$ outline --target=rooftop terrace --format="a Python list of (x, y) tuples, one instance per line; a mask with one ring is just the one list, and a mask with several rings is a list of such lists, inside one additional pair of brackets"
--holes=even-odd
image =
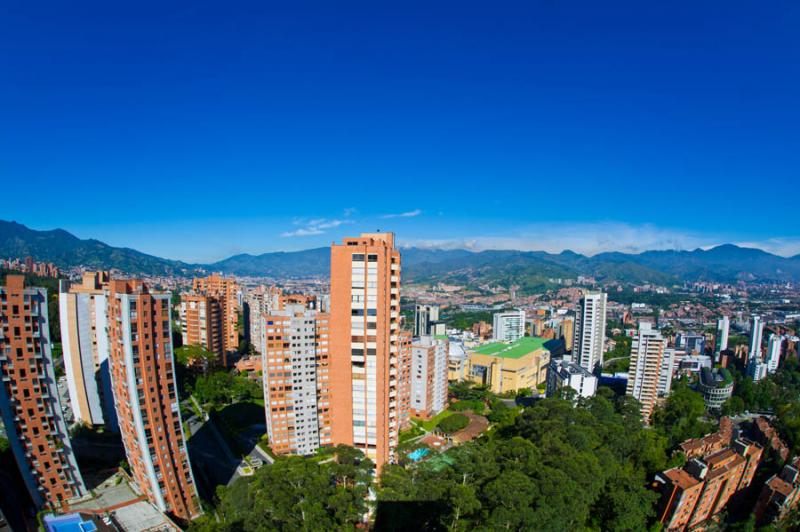
[(528, 354), (538, 350), (547, 350), (544, 346), (546, 339), (537, 337), (523, 337), (511, 343), (497, 342), (486, 344), (474, 350), (475, 353), (485, 355), (514, 359), (518, 359)]

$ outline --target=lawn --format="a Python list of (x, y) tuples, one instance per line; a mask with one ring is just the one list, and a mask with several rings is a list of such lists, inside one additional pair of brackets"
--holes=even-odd
[(444, 410), (432, 418), (428, 420), (414, 419), (414, 421), (426, 431), (432, 431), (441, 420), (446, 418), (456, 413), (449, 410)]

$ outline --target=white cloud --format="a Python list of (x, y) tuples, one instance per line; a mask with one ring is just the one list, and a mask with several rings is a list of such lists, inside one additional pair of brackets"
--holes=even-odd
[(301, 228), (293, 231), (289, 231), (281, 233), (280, 237), (290, 237), (307, 236), (323, 234), (325, 232), (319, 229), (313, 228)]
[(331, 229), (342, 225), (355, 223), (353, 220), (345, 219), (327, 219), (323, 218), (305, 219), (299, 218), (292, 221), (292, 225), (302, 225), (303, 227), (292, 231), (288, 231), (281, 233), (280, 237), (295, 237), (310, 236), (324, 234), (327, 229)]
[(380, 217), (384, 219), (396, 218), (400, 218), (415, 217), (421, 215), (423, 210), (417, 209), (411, 211), (395, 214), (387, 214)]

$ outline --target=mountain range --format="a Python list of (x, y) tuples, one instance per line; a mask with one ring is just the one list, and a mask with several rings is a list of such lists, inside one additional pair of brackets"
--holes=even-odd
[[(446, 250), (419, 248), (401, 248), (404, 278), (410, 281), (467, 284), (488, 284), (519, 285), (522, 290), (540, 287), (553, 278), (574, 278), (580, 275), (591, 276), (603, 281), (667, 284), (700, 280), (720, 282), (751, 281), (800, 281), (800, 255), (787, 258), (756, 249), (726, 244), (706, 250), (698, 249), (690, 251), (666, 250), (629, 254), (617, 252), (603, 253), (589, 257), (568, 250), (557, 254), (537, 251), (492, 250), (477, 252), (465, 250)], [(210, 264), (193, 264), (158, 257), (127, 248), (114, 247), (94, 239), (81, 239), (62, 229), (36, 231), (16, 222), (0, 221), (0, 257), (13, 258), (30, 256), (39, 261), (53, 262), (61, 268), (81, 265), (93, 268), (115, 268), (129, 273), (177, 275), (190, 275), (206, 271), (217, 271), (229, 274), (278, 278), (323, 277), (328, 275), (330, 265), (329, 248), (317, 248), (292, 252), (271, 252), (258, 255), (241, 254)]]

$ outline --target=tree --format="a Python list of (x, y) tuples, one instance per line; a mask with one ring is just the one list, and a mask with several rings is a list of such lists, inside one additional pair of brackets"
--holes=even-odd
[(457, 413), (455, 413), (441, 420), (437, 425), (438, 429), (446, 433), (454, 433), (468, 426), (471, 420), (465, 415)]

